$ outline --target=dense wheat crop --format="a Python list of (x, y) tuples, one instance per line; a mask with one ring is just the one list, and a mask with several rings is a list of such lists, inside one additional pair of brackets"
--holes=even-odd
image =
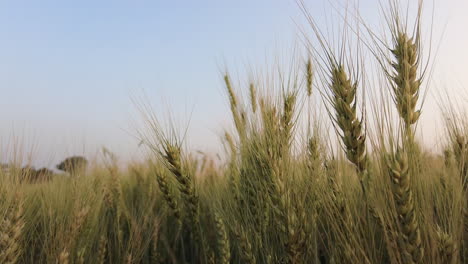
[[(226, 150), (225, 162), (215, 162), (207, 156), (201, 158), (185, 148), (180, 136), (174, 128), (161, 127), (160, 117), (141, 104), (146, 127), (138, 133), (149, 151), (147, 162), (131, 163), (125, 170), (105, 151), (106, 161), (75, 173), (71, 176), (56, 175), (50, 179), (32, 183), (19, 180), (20, 171), (12, 164), (9, 171), (0, 171), (0, 263), (404, 263), (468, 263), (468, 122), (452, 108), (445, 112), (446, 132), (443, 153), (430, 152), (419, 142), (415, 127), (421, 114), (422, 96), (428, 78), (421, 44), (420, 13), (416, 14), (413, 24), (401, 18), (396, 1), (390, 1), (387, 17), (389, 40), (379, 37), (363, 24), (369, 37), (356, 37), (358, 47), (369, 50), (382, 79), (374, 85), (366, 85), (364, 61), (358, 49), (350, 48), (349, 39), (358, 34), (354, 27), (347, 29), (349, 35), (335, 49), (304, 10), (312, 28), (312, 35), (306, 37), (308, 57), (296, 59), (299, 70), (287, 75), (269, 73), (268, 78), (251, 80), (245, 87), (246, 98), (241, 97), (240, 87), (227, 72), (223, 77), (233, 122), (233, 129), (225, 132), (221, 138)], [(371, 100), (381, 100), (385, 102), (371, 111), (379, 114), (370, 117), (365, 104)], [(364, 89), (376, 89), (381, 91), (382, 98), (367, 98)], [(316, 101), (325, 105), (322, 118), (317, 118)], [(330, 140), (334, 131), (338, 141)]]

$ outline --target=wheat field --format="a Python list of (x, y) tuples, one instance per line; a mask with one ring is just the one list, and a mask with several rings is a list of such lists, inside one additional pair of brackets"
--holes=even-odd
[[(422, 44), (421, 13), (414, 14), (414, 21), (408, 21), (399, 11), (398, 1), (390, 1), (387, 11), (387, 39), (380, 37), (355, 17), (367, 38), (358, 36), (353, 23), (346, 23), (337, 48), (325, 36), (301, 2), (312, 33), (305, 37), (307, 55), (296, 59), (297, 70), (287, 74), (273, 73), (253, 80), (242, 89), (227, 71), (223, 77), (233, 125), (231, 129), (226, 129), (221, 141), (226, 151), (222, 162), (208, 155), (199, 157), (185, 147), (182, 134), (172, 127), (162, 127), (162, 118), (143, 105), (139, 106), (146, 126), (137, 133), (148, 152), (145, 162), (132, 162), (124, 169), (108, 151), (104, 152), (104, 161), (73, 172), (71, 176), (57, 175), (34, 182), (24, 180), (24, 172), (19, 164), (10, 164), (10, 170), (0, 170), (0, 263), (316, 263), (468, 263), (468, 120), (456, 109), (446, 105), (441, 118), (445, 121), (444, 150), (437, 154), (421, 143), (416, 130), (423, 107), (424, 95), (429, 73)], [(368, 49), (379, 77), (377, 92), (366, 92), (365, 63), (360, 49)], [(324, 112), (314, 109), (318, 101), (324, 105)]]

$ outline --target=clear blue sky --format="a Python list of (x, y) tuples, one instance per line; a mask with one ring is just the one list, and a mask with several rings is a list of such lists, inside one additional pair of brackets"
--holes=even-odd
[[(129, 97), (141, 95), (141, 90), (145, 90), (154, 106), (163, 103), (179, 116), (191, 118), (190, 142), (198, 148), (209, 148), (218, 145), (218, 135), (229, 116), (220, 75), (226, 64), (243, 74), (245, 64), (263, 62), (269, 55), (280, 52), (300, 40), (294, 20), (301, 22), (303, 18), (294, 0), (248, 0), (226, 1), (212, 0), (190, 1), (47, 1), (0, 0), (0, 139), (4, 149), (12, 134), (20, 135), (23, 141), (37, 142), (37, 159), (53, 164), (65, 155), (91, 153), (103, 144), (127, 159), (138, 151), (128, 132), (132, 133), (131, 121), (137, 115)], [(452, 60), (461, 57), (468, 61), (466, 29), (468, 20), (462, 11), (468, 9), (468, 4), (463, 0), (449, 0), (439, 4), (437, 22), (449, 23), (441, 49), (442, 62), (456, 69), (448, 71), (461, 79), (468, 69), (465, 64), (458, 68)], [(324, 18), (326, 0), (308, 1), (312, 13), (319, 21)], [(378, 7), (375, 0), (360, 1), (365, 16), (375, 16)]]

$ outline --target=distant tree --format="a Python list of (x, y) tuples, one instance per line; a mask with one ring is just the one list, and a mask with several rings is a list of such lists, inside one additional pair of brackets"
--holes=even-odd
[(42, 168), (37, 170), (33, 167), (27, 166), (20, 169), (20, 180), (24, 182), (35, 183), (42, 182), (50, 180), (54, 172), (46, 168)]
[(42, 168), (38, 170), (36, 170), (35, 175), (35, 181), (40, 182), (47, 181), (51, 179), (53, 174), (53, 171), (47, 168)]
[(21, 168), (19, 172), (19, 179), (22, 180), (20, 181), (31, 182), (35, 175), (35, 168), (30, 166), (26, 166), (22, 168)]
[(0, 164), (0, 170), (2, 173), (6, 173), (8, 172), (10, 168), (9, 164), (1, 163)]
[(76, 175), (76, 174), (81, 172), (82, 171), (86, 168), (88, 162), (87, 161), (84, 157), (80, 156), (73, 156), (68, 158), (67, 158), (56, 166), (57, 169), (70, 173), (72, 175)]

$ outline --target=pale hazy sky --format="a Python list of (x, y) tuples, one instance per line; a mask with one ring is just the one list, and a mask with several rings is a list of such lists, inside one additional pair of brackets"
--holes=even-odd
[[(245, 73), (245, 65), (255, 65), (274, 53), (280, 53), (295, 43), (299, 43), (301, 38), (295, 21), (306, 28), (301, 12), (293, 0), (248, 0), (226, 1), (214, 0), (186, 1), (96, 1), (92, 0), (72, 1), (40, 1), (0, 0), (0, 140), (3, 150), (10, 148), (13, 134), (28, 147), (32, 141), (36, 144), (36, 164), (52, 166), (64, 156), (84, 153), (88, 155), (103, 145), (126, 159), (140, 152), (130, 134), (134, 132), (130, 121), (138, 117), (130, 97), (141, 95), (143, 89), (157, 109), (169, 109), (184, 121), (190, 117), (189, 144), (200, 150), (216, 149), (222, 129), (229, 119), (227, 102), (224, 97), (220, 73), (226, 64), (235, 72)], [(468, 81), (468, 31), (468, 0), (435, 0), (434, 40), (441, 45), (434, 66), (437, 85), (464, 93), (466, 103)], [(331, 13), (326, 0), (306, 0), (316, 21), (325, 21), (324, 14)], [(362, 15), (372, 21), (377, 21), (379, 8), (377, 0), (360, 0)], [(432, 120), (436, 112), (434, 103), (430, 99), (422, 121), (433, 131), (437, 126)], [(442, 29), (447, 25), (442, 38)]]

